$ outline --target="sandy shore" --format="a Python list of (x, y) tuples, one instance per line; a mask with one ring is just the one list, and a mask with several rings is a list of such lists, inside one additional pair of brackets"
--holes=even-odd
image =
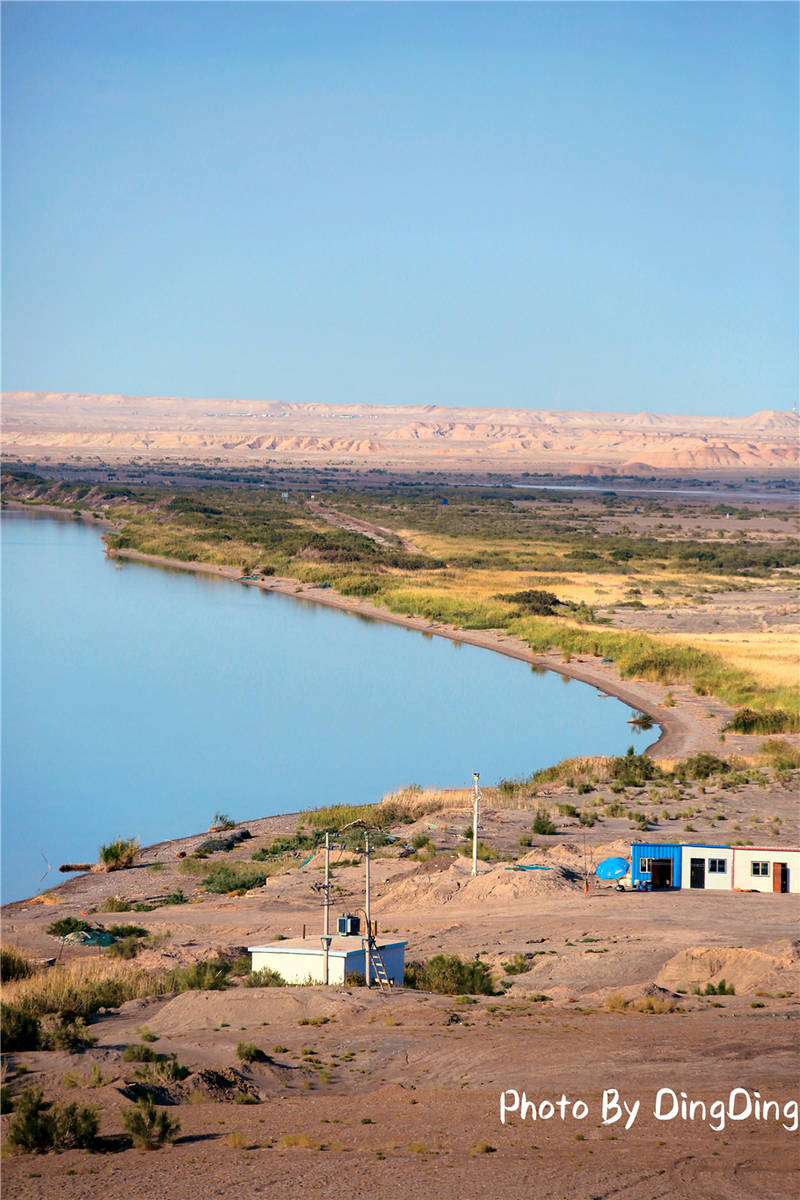
[[(717, 750), (720, 730), (734, 710), (712, 698), (696, 697), (688, 687), (677, 685), (666, 686), (639, 680), (621, 680), (616, 667), (596, 657), (586, 655), (564, 662), (559, 651), (534, 655), (523, 641), (498, 631), (467, 630), (409, 615), (400, 615), (364, 600), (346, 597), (331, 589), (317, 587), (284, 577), (269, 577), (263, 580), (241, 580), (240, 569), (193, 561), (187, 562), (127, 549), (106, 551), (109, 557), (224, 578), (266, 591), (287, 595), (299, 600), (317, 604), (462, 643), (471, 644), (586, 683), (652, 717), (661, 730), (660, 736), (646, 749), (657, 758), (681, 759), (702, 749)], [(728, 747), (747, 753), (754, 738), (728, 738)], [(664, 698), (669, 690), (674, 694), (675, 707), (664, 707)]]

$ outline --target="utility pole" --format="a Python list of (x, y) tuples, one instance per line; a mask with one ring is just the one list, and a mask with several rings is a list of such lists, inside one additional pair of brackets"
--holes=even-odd
[(329, 985), (329, 951), (331, 940), (329, 928), (330, 906), (330, 835), (326, 831), (325, 838), (324, 918), (322, 942), (323, 948), (323, 985)]
[(477, 876), (478, 823), (479, 815), (479, 804), (481, 796), (479, 785), (479, 772), (473, 772), (473, 785), (474, 789), (473, 808), (473, 834), (472, 875)]
[(365, 908), (366, 930), (365, 953), (365, 987), (370, 988), (370, 946), (371, 932), (370, 909), (370, 859), (369, 832), (366, 828), (364, 832), (365, 840)]

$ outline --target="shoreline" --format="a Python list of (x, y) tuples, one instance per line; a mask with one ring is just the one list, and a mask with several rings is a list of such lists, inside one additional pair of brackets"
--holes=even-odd
[(329, 588), (322, 588), (287, 577), (269, 577), (263, 580), (242, 579), (239, 568), (189, 561), (182, 561), (129, 549), (106, 549), (107, 557), (220, 578), (367, 618), (460, 643), (474, 645), (581, 682), (651, 717), (660, 730), (659, 737), (642, 751), (655, 757), (673, 759), (686, 757), (708, 744), (707, 734), (717, 732), (700, 725), (698, 720), (715, 712), (716, 705), (695, 696), (693, 706), (703, 709), (702, 715), (663, 706), (663, 696), (668, 690), (679, 691), (676, 686), (653, 684), (638, 680), (624, 681), (597, 658), (586, 656), (565, 663), (558, 651), (534, 655), (525, 643), (509, 634), (480, 630), (464, 630), (420, 617), (400, 615), (360, 599), (346, 597)]
[[(101, 536), (107, 557), (220, 578), (348, 613), (456, 642), (483, 648), (581, 682), (651, 717), (661, 733), (642, 751), (658, 759), (676, 760), (704, 750), (716, 752), (723, 724), (735, 710), (714, 698), (695, 696), (687, 685), (665, 685), (639, 680), (621, 680), (615, 669), (588, 654), (565, 662), (559, 650), (537, 655), (521, 640), (503, 632), (461, 629), (421, 617), (397, 614), (362, 599), (344, 596), (330, 588), (322, 588), (287, 577), (268, 577), (263, 580), (243, 579), (239, 568), (149, 554), (131, 549), (109, 549)], [(39, 505), (4, 497), (3, 507), (19, 511), (23, 510), (84, 521), (108, 532), (118, 529), (114, 523), (83, 510), (79, 516), (71, 510), (54, 505)], [(731, 749), (747, 752), (756, 735), (738, 735), (727, 738)], [(664, 707), (664, 697), (669, 690), (675, 695), (675, 707)]]

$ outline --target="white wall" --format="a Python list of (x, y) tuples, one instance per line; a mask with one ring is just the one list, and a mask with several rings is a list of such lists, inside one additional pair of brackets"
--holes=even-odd
[[(773, 863), (787, 863), (789, 871), (789, 891), (796, 894), (800, 892), (800, 850), (796, 849), (738, 847), (734, 847), (734, 864), (733, 887), (740, 889), (773, 893)], [(769, 863), (767, 876), (752, 876), (751, 867), (752, 862), (765, 862)]]
[[(321, 949), (301, 953), (271, 948), (251, 951), (253, 971), (257, 971), (267, 967), (278, 972), (288, 984), (305, 984), (309, 979), (317, 983), (323, 983), (323, 957)], [(345, 976), (345, 955), (329, 954), (329, 984), (343, 984)]]
[[(691, 859), (696, 858), (702, 858), (705, 863), (705, 890), (731, 891), (733, 884), (732, 880), (733, 870), (733, 853), (730, 848), (685, 846), (682, 849), (682, 885), (681, 890), (697, 890), (691, 888)], [(722, 873), (710, 873), (709, 868), (709, 859), (723, 859), (726, 864), (726, 871)]]

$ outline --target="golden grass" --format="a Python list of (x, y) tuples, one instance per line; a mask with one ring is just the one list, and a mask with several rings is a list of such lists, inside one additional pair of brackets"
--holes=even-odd
[(106, 959), (98, 960), (83, 959), (39, 971), (29, 977), (8, 983), (3, 989), (4, 1001), (34, 1016), (50, 1012), (71, 1011), (86, 1016), (101, 1006), (114, 1007), (125, 1000), (159, 995), (167, 991), (168, 987), (163, 974), (155, 974), (129, 963)]
[(663, 639), (698, 646), (718, 654), (727, 664), (749, 671), (760, 683), (796, 686), (800, 681), (800, 654), (797, 635), (784, 631), (761, 632), (757, 631), (747, 631), (740, 634), (720, 634), (700, 632), (673, 634)]

